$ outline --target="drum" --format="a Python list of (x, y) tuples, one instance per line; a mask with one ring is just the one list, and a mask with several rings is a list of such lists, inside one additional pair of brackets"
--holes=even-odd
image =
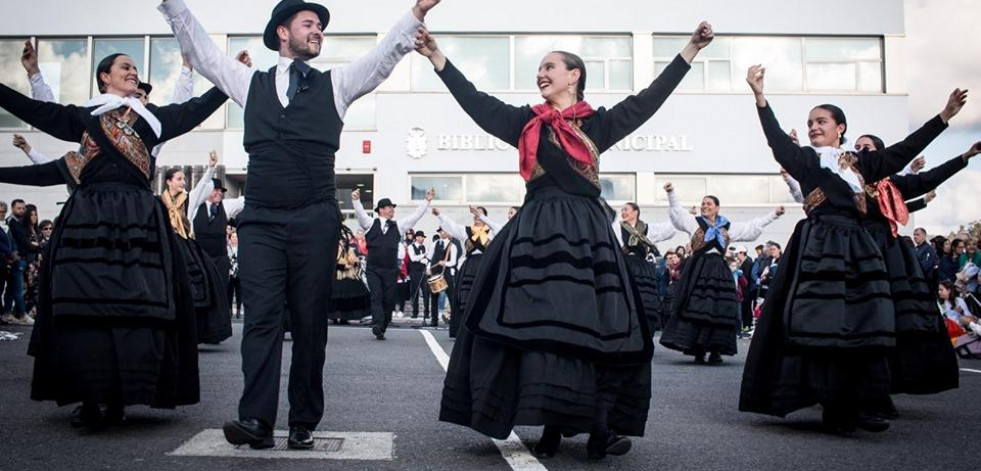
[(429, 285), (431, 293), (435, 294), (440, 293), (448, 289), (448, 283), (441, 273), (440, 275), (434, 275), (429, 277), (427, 281)]

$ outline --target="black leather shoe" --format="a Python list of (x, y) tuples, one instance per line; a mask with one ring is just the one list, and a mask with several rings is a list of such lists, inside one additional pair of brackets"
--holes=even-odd
[(628, 437), (620, 436), (609, 432), (605, 439), (596, 440), (592, 435), (587, 443), (587, 455), (590, 460), (599, 460), (604, 458), (608, 455), (620, 456), (626, 454), (632, 448), (632, 442)]
[(712, 352), (709, 356), (707, 362), (707, 364), (712, 365), (718, 365), (723, 363), (723, 360), (721, 356), (718, 352)]
[(288, 444), (288, 448), (300, 450), (308, 450), (313, 448), (314, 442), (312, 432), (304, 427), (300, 426), (291, 426), (289, 431)]
[(890, 423), (886, 420), (877, 416), (865, 413), (859, 413), (858, 417), (856, 421), (856, 426), (861, 429), (870, 432), (877, 433), (887, 431), (890, 427)]
[(559, 431), (549, 426), (545, 426), (543, 433), (537, 444), (533, 448), (533, 452), (536, 457), (540, 459), (549, 459), (554, 458), (558, 450), (562, 437)]
[(376, 339), (379, 340), (385, 340), (385, 336), (380, 326), (376, 325), (372, 325), (372, 334), (375, 335)]
[(90, 428), (97, 429), (106, 427), (106, 422), (101, 410), (97, 404), (84, 404), (75, 408), (72, 413), (70, 423), (73, 428)]
[(223, 429), (226, 440), (233, 445), (242, 445), (247, 444), (254, 449), (265, 449), (272, 448), (275, 444), (273, 438), (272, 429), (257, 419), (242, 419), (231, 421), (225, 423)]

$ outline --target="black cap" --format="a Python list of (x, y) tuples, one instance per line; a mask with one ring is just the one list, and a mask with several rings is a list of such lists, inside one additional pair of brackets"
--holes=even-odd
[(388, 198), (384, 198), (379, 201), (378, 202), (375, 208), (375, 211), (377, 211), (381, 208), (385, 207), (389, 207), (389, 206), (393, 208), (398, 207)]
[(419, 230), (420, 231), (416, 231), (414, 234), (415, 237), (425, 237), (425, 233), (423, 231)]
[(146, 82), (139, 82), (138, 87), (138, 89), (143, 90), (148, 97), (151, 93), (153, 88), (152, 85)]
[(223, 193), (229, 191), (223, 185), (221, 179), (217, 178), (213, 178), (212, 181), (214, 186), (213, 190), (219, 190), (223, 192)]
[(281, 0), (274, 8), (272, 12), (271, 18), (265, 29), (263, 36), (263, 43), (269, 49), (275, 51), (279, 51), (279, 38), (277, 34), (277, 28), (286, 20), (301, 11), (313, 11), (319, 18), (322, 28), (326, 28), (329, 21), (330, 15), (327, 8), (317, 3), (307, 2), (300, 0)]

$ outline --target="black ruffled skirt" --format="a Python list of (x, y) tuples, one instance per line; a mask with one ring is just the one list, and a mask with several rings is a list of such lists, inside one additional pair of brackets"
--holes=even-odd
[(812, 216), (798, 223), (779, 264), (779, 269), (766, 298), (748, 354), (741, 387), (740, 410), (780, 416), (817, 404), (860, 404), (866, 401), (877, 401), (889, 394), (891, 379), (888, 357), (895, 347), (895, 314), (885, 264), (876, 243), (854, 217), (832, 215)]
[(468, 298), (461, 331), (454, 346), (443, 391), (440, 420), (463, 425), (495, 438), (506, 438), (515, 425), (556, 425), (568, 433), (587, 432), (597, 417), (606, 416), (609, 428), (619, 434), (643, 435), (651, 395), (650, 360), (653, 347), (647, 323), (632, 285), (618, 244), (601, 205), (593, 199), (565, 194), (551, 187), (530, 196), (518, 215), (505, 226), (483, 256)]
[(199, 386), (196, 323), (189, 279), (176, 236), (170, 226), (162, 202), (146, 189), (122, 185), (80, 186), (66, 202), (49, 245), (48, 262), (43, 265), (37, 321), (28, 351), (35, 359), (31, 396), (36, 400), (52, 400), (62, 405), (83, 401), (129, 405), (142, 404), (164, 408), (199, 402)]
[(686, 263), (680, 280), (676, 283), (672, 314), (661, 336), (660, 343), (670, 349), (681, 351), (687, 355), (697, 355), (706, 352), (715, 352), (726, 355), (735, 355), (737, 351), (736, 333), (739, 325), (739, 306), (734, 279), (730, 270), (720, 253), (697, 253)]
[(912, 247), (893, 237), (887, 224), (867, 224), (870, 233), (882, 252), (889, 276), (891, 296), (895, 304), (896, 320), (896, 351), (889, 356), (893, 393), (932, 394), (957, 388), (959, 384), (959, 370), (956, 356), (934, 293), (924, 275)]
[(344, 278), (339, 280), (334, 280), (331, 292), (331, 319), (347, 321), (358, 320), (370, 315), (370, 294), (364, 283), (359, 279)]
[(641, 303), (645, 311), (650, 329), (652, 334), (661, 328), (661, 301), (658, 295), (658, 284), (655, 264), (638, 255), (626, 255), (624, 258), (633, 283), (639, 294)]
[(190, 277), (197, 322), (198, 342), (206, 344), (217, 344), (231, 337), (232, 333), (231, 320), (227, 297), (227, 287), (212, 260), (203, 250), (196, 240), (177, 237), (178, 244), (185, 264)]

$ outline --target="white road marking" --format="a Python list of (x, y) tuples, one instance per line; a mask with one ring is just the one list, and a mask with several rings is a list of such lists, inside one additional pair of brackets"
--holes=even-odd
[[(514, 471), (548, 471), (524, 445), (513, 430), (509, 437), (505, 440), (492, 439), (505, 460)], [(448, 369), (449, 357), (433, 336), (428, 330), (419, 330), (437, 361), (445, 372)]]
[(981, 370), (970, 369), (966, 368), (962, 368), (959, 370), (963, 371), (977, 373), (981, 374)]
[[(394, 459), (394, 434), (386, 432), (340, 432), (318, 431), (313, 432), (314, 438), (338, 438), (343, 440), (340, 450), (331, 452), (290, 450), (286, 451), (254, 450), (246, 446), (237, 447), (229, 445), (226, 441), (222, 429), (206, 429), (167, 455), (176, 456), (192, 456), (273, 459), (314, 459), (349, 460), (390, 461)], [(274, 437), (286, 437), (289, 433), (284, 430), (275, 430)]]

